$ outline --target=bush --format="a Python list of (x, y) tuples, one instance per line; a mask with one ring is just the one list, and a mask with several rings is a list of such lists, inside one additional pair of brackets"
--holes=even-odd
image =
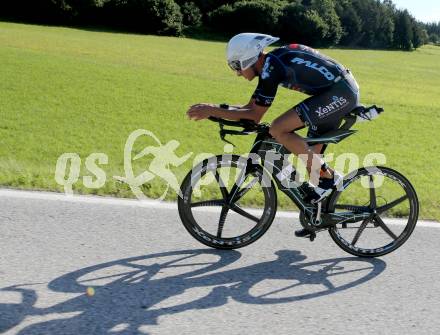
[(183, 24), (186, 26), (200, 26), (202, 21), (202, 15), (200, 9), (196, 6), (194, 2), (184, 2), (181, 6), (181, 10), (183, 17)]
[(413, 43), (413, 39), (414, 37), (411, 19), (411, 17), (406, 9), (403, 11), (398, 11), (396, 14), (395, 21), (394, 42), (394, 46), (399, 49), (408, 50), (412, 50), (414, 46)]
[[(236, 29), (230, 25), (229, 25), (229, 21), (233, 16), (234, 8), (230, 5), (224, 5), (210, 13), (209, 14), (208, 25), (220, 32), (225, 32), (229, 33), (234, 31)], [(225, 24), (225, 22), (228, 22), (228, 24)]]
[[(192, 0), (200, 9), (202, 13), (203, 14), (207, 14), (222, 6), (227, 4), (232, 5), (241, 0)], [(183, 5), (181, 4), (187, 1), (186, 0), (178, 0), (176, 1), (179, 5)]]
[(429, 35), (429, 42), (435, 44), (440, 43), (440, 35), (438, 35), (434, 33), (433, 33)]
[(24, 21), (38, 23), (52, 23), (54, 24), (63, 23), (65, 19), (65, 12), (58, 2), (60, 0), (0, 0), (0, 17), (4, 19), (19, 21)]
[(100, 11), (99, 11), (108, 0), (51, 0), (63, 11), (64, 15), (64, 19), (70, 22), (77, 24), (94, 24), (99, 23), (99, 17)]
[(278, 34), (278, 19), (280, 15), (282, 7), (285, 3), (281, 1), (275, 1), (255, 0), (253, 1), (241, 1), (237, 2), (233, 5), (224, 5), (211, 13), (209, 24), (215, 29), (220, 32), (226, 32), (234, 34), (247, 31), (268, 33), (276, 35)]
[(372, 0), (352, 0), (353, 8), (358, 14), (362, 22), (362, 30), (358, 44), (360, 46), (374, 48), (387, 48), (392, 46), (394, 36), (394, 20), (393, 7), (387, 4)]
[(312, 46), (321, 46), (329, 31), (329, 27), (328, 26), (315, 10), (306, 8), (303, 6), (295, 4), (289, 4), (283, 10), (280, 19), (280, 26), (281, 32), (280, 37), (287, 42), (295, 42), (305, 44)]
[(177, 36), (181, 34), (183, 17), (179, 6), (172, 0), (109, 0), (104, 6), (105, 15), (107, 24), (121, 28), (143, 33), (149, 33), (163, 35), (173, 35)]
[(340, 44), (343, 45), (350, 46), (355, 45), (359, 42), (362, 30), (362, 21), (353, 6), (349, 3), (338, 2), (336, 6), (336, 11), (340, 19), (342, 27), (342, 34)]
[(206, 25), (209, 21), (209, 14), (213, 11), (224, 5), (231, 5), (231, 6), (235, 3), (239, 1), (244, 1), (242, 0), (188, 0), (174, 0), (181, 8), (185, 18), (185, 14), (183, 12), (183, 8), (186, 3), (193, 3), (200, 10), (201, 16), (201, 21), (202, 25)]
[(322, 41), (321, 45), (326, 46), (334, 45), (338, 44), (342, 36), (343, 30), (342, 31), (341, 21), (335, 9), (335, 4), (333, 0), (312, 0), (309, 8), (316, 11), (319, 16), (325, 23), (328, 27), (328, 30)]

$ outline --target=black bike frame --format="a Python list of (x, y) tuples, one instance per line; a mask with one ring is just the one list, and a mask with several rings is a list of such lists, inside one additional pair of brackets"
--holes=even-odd
[[(279, 178), (286, 166), (290, 166), (293, 170), (288, 173), (293, 177), (297, 172), (296, 166), (287, 161), (287, 158), (290, 153), (284, 146), (278, 143), (273, 139), (261, 132), (256, 138), (251, 149), (250, 154), (259, 156), (261, 160), (261, 164), (266, 170), (270, 171), (272, 178), (276, 183), (277, 187), (284, 193), (297, 205), (299, 209), (307, 213), (313, 214), (317, 207), (307, 203), (305, 203), (297, 187), (286, 187)], [(271, 159), (267, 160), (266, 157), (269, 155), (280, 159)], [(290, 176), (284, 176), (287, 178)]]
[[(306, 228), (311, 229), (317, 229), (343, 223), (356, 223), (367, 219), (371, 217), (372, 213), (368, 212), (359, 213), (351, 212), (326, 213), (324, 207), (320, 218), (313, 217), (317, 214), (317, 206), (304, 201), (304, 199), (299, 190), (298, 182), (289, 181), (289, 186), (283, 185), (283, 181), (280, 179), (280, 175), (286, 179), (297, 173), (297, 168), (286, 159), (291, 153), (282, 145), (269, 136), (267, 132), (260, 132), (257, 136), (250, 152), (249, 164), (247, 165), (246, 174), (251, 166), (255, 164), (262, 165), (264, 169), (270, 173), (278, 188), (290, 198), (296, 205), (310, 220), (314, 225)], [(235, 184), (230, 194), (234, 194), (240, 186)], [(273, 160), (271, 159), (267, 160), (268, 152), (270, 156), (275, 155), (277, 159)], [(286, 176), (284, 172), (287, 166), (289, 169), (290, 176)], [(254, 157), (260, 157), (261, 163), (255, 162)]]
[[(249, 123), (249, 120), (231, 121), (210, 117), (212, 121), (219, 122), (220, 126), (220, 136), (225, 142), (225, 135), (248, 135), (257, 132), (257, 136), (253, 144), (243, 176), (247, 175), (252, 167), (256, 165), (260, 165), (269, 172), (279, 189), (289, 197), (306, 216), (313, 225), (306, 228), (313, 230), (328, 227), (343, 223), (355, 223), (369, 219), (374, 215), (373, 211), (366, 210), (360, 212), (346, 211), (348, 212), (328, 213), (326, 198), (322, 201), (320, 218), (318, 216), (318, 206), (305, 202), (303, 197), (298, 189), (300, 185), (296, 182), (291, 186), (292, 180), (291, 176), (286, 176), (284, 169), (287, 167), (292, 168), (291, 174), (297, 170), (295, 166), (286, 160), (291, 153), (281, 144), (275, 141), (270, 135), (269, 130), (270, 126), (263, 124), (257, 125)], [(367, 109), (362, 107), (358, 107), (343, 118), (344, 124), (337, 130), (326, 134), (319, 138), (307, 138), (306, 140), (310, 145), (323, 144), (322, 155), (329, 143), (336, 143), (356, 132), (349, 129), (355, 124), (357, 115)], [(230, 193), (231, 194), (230, 201), (232, 201), (236, 193), (244, 180), (240, 181), (234, 185)], [(228, 130), (224, 129), (224, 125), (244, 128), (244, 131)], [(290, 185), (286, 187), (278, 176), (284, 177), (290, 180)], [(277, 159), (271, 160), (266, 159), (268, 152), (277, 155)], [(374, 108), (380, 112), (384, 110), (376, 106), (373, 106), (368, 109)], [(344, 182), (342, 189), (346, 187), (346, 182)], [(332, 192), (340, 192), (336, 190)]]

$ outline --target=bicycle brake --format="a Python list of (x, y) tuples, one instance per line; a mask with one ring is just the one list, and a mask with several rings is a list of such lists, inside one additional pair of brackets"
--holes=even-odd
[(224, 129), (224, 128), (223, 124), (220, 124), (220, 132), (219, 130), (221, 140), (227, 143), (233, 145), (231, 146), (235, 147), (235, 144), (226, 139), (225, 137), (227, 134), (227, 133)]
[(225, 138), (226, 134), (221, 133), (220, 138), (221, 136), (221, 140), (227, 143), (232, 145), (234, 148), (235, 146), (236, 145)]

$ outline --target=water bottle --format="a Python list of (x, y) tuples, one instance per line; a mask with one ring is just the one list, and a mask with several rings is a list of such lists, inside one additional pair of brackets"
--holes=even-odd
[(375, 107), (369, 109), (365, 112), (361, 112), (357, 117), (357, 122), (360, 122), (371, 121), (376, 118), (378, 117), (379, 113), (376, 109)]

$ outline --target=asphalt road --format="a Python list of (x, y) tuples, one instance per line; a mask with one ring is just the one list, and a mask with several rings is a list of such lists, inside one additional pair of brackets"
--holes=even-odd
[(353, 257), (337, 247), (327, 233), (319, 234), (315, 242), (293, 237), (293, 232), (299, 225), (293, 215), (281, 214), (266, 234), (254, 244), (236, 251), (216, 251), (200, 244), (189, 235), (181, 224), (174, 204), (141, 204), (135, 201), (77, 197), (71, 198), (55, 195), (0, 190), (0, 333), (13, 334), (263, 334), (438, 334), (440, 330), (440, 223), (425, 223), (418, 226), (408, 242), (395, 252), (382, 258), (369, 260)]

